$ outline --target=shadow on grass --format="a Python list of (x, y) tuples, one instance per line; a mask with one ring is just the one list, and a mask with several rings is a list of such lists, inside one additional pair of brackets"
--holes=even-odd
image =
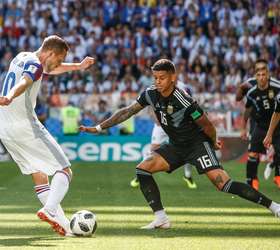
[[(232, 238), (279, 238), (279, 233), (277, 229), (277, 224), (272, 224), (270, 228), (263, 227), (263, 223), (255, 224), (249, 223), (245, 225), (241, 223), (211, 223), (210, 227), (202, 223), (191, 223), (193, 222), (178, 225), (175, 222), (172, 229), (164, 230), (159, 229), (155, 230), (143, 230), (138, 228), (146, 223), (142, 221), (139, 225), (129, 225), (130, 223), (125, 224), (125, 222), (120, 223), (114, 227), (110, 226), (106, 227), (99, 226), (96, 233), (96, 237), (100, 236), (111, 237), (119, 237), (126, 236), (141, 237), (145, 236), (155, 238), (167, 238), (190, 237), (203, 237)], [(0, 246), (20, 246), (24, 245), (35, 246), (52, 246), (57, 243), (57, 240), (62, 240), (66, 238), (56, 236), (55, 234), (46, 236), (42, 236), (41, 230), (31, 229), (27, 231), (24, 231), (20, 228), (10, 227), (8, 231), (3, 228), (0, 228), (0, 236), (12, 236), (19, 235), (27, 238), (14, 238), (0, 239)], [(49, 241), (48, 245), (43, 241)], [(33, 236), (40, 233), (40, 236)], [(265, 226), (269, 226), (270, 224), (265, 224)]]
[[(41, 236), (32, 236), (34, 237), (22, 238), (16, 237), (14, 238), (0, 239), (0, 246), (12, 247), (19, 246), (25, 246), (40, 247), (44, 248), (53, 247), (57, 245), (57, 241), (59, 240), (63, 240), (63, 238), (61, 237)], [(3, 235), (2, 232), (0, 234)], [(19, 231), (19, 235), (21, 235), (20, 233)]]
[(153, 230), (145, 230), (137, 229), (129, 228), (131, 229), (123, 228), (100, 228), (97, 232), (97, 237), (102, 235), (103, 236), (131, 236), (135, 237), (139, 236), (149, 236), (153, 238), (167, 238), (190, 237), (206, 237), (229, 238), (227, 237), (236, 238), (279, 238), (279, 232), (273, 228), (269, 229), (265, 229), (260, 225), (254, 229), (250, 228), (241, 228), (243, 229), (237, 228), (207, 228), (203, 227), (189, 228), (174, 228), (166, 230), (159, 230), (161, 229)]
[[(199, 210), (197, 211), (189, 211), (191, 210), (183, 211), (173, 211), (171, 207), (170, 209), (167, 208), (166, 210), (169, 215), (182, 215), (191, 216), (189, 215), (198, 216), (229, 216), (238, 217), (242, 216), (247, 217), (252, 217), (259, 216), (270, 217), (273, 215), (265, 209), (259, 211), (248, 211), (248, 212), (232, 210), (228, 211), (223, 211), (222, 212), (223, 208), (217, 208), (216, 210), (212, 210), (202, 211), (197, 208), (191, 208), (194, 210)], [(88, 207), (89, 210), (94, 210), (93, 212), (97, 214), (120, 215), (151, 215), (152, 211), (144, 211), (140, 209), (138, 211), (137, 206), (133, 211), (125, 210), (127, 209), (121, 210), (112, 208), (112, 210), (105, 210), (94, 207)], [(15, 214), (26, 213), (35, 214), (34, 209), (35, 208), (0, 208), (0, 213), (11, 213)], [(66, 208), (65, 211), (67, 213), (73, 213), (77, 212), (77, 209), (72, 209)]]

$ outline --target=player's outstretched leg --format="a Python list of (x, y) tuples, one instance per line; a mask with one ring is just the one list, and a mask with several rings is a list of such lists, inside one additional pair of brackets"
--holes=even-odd
[(59, 171), (56, 172), (52, 180), (50, 190), (48, 195), (47, 200), (43, 208), (38, 211), (37, 214), (40, 219), (49, 223), (56, 232), (63, 236), (67, 235), (68, 228), (65, 228), (64, 222), (65, 222), (61, 216), (62, 209), (60, 210), (59, 208), (60, 204), (67, 192), (69, 187), (69, 185), (71, 178), (71, 172), (70, 168), (66, 168), (66, 169)]
[(230, 178), (224, 170), (220, 169), (216, 169), (210, 171), (206, 173), (208, 177), (212, 182), (219, 190), (224, 192), (233, 194), (250, 201), (263, 206), (269, 209), (275, 216), (280, 217), (280, 204), (274, 202), (261, 193), (256, 190), (249, 185), (247, 184), (231, 180)]
[(183, 179), (186, 184), (187, 184), (188, 188), (192, 189), (196, 189), (197, 187), (196, 183), (195, 182), (192, 177), (192, 166), (188, 163), (184, 165), (184, 174)]

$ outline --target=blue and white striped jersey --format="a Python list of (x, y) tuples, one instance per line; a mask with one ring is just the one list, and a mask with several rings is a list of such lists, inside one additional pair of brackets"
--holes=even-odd
[(43, 69), (41, 64), (35, 53), (27, 52), (20, 52), (11, 62), (1, 92), (2, 97), (7, 95), (14, 85), (18, 84), (23, 74), (29, 77), (33, 80), (33, 84), (21, 95), (14, 99), (10, 105), (0, 107), (0, 138), (13, 140), (13, 138), (27, 140), (36, 135), (33, 130), (34, 126), (42, 126), (39, 122), (35, 113), (34, 109), (36, 105), (36, 100), (40, 87), (43, 73)]

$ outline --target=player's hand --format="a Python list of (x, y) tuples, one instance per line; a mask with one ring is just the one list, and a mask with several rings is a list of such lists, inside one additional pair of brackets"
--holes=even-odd
[(214, 149), (217, 150), (221, 149), (222, 145), (222, 142), (220, 140), (216, 140), (215, 144), (214, 145)]
[(95, 59), (92, 57), (85, 57), (80, 64), (80, 70), (84, 70), (88, 68), (95, 63)]
[(241, 131), (240, 136), (242, 140), (247, 140), (248, 139), (247, 135), (247, 131), (248, 130), (244, 129), (242, 130)]
[(272, 142), (272, 136), (268, 135), (267, 134), (263, 141), (263, 143), (266, 149), (267, 147), (267, 149), (271, 146)]
[(84, 132), (94, 133), (98, 133), (97, 129), (94, 127), (87, 127), (82, 125), (79, 127), (79, 131)]
[(9, 105), (12, 101), (12, 99), (11, 99), (6, 96), (2, 96), (1, 98), (0, 96), (0, 106), (5, 106)]

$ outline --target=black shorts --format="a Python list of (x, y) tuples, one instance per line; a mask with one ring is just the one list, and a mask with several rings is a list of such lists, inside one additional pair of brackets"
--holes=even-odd
[(248, 150), (249, 152), (253, 152), (265, 154), (266, 153), (266, 149), (263, 144), (263, 141), (266, 135), (267, 130), (265, 129), (260, 128), (259, 126), (255, 126), (253, 132), (252, 131), (251, 137), (249, 141)]
[(161, 145), (155, 152), (162, 156), (169, 164), (170, 170), (166, 172), (170, 173), (187, 163), (195, 166), (199, 174), (202, 174), (211, 170), (216, 169), (223, 169), (218, 160), (214, 149), (212, 144), (207, 141), (198, 141), (189, 146), (185, 147), (180, 146), (175, 146), (169, 143)]

